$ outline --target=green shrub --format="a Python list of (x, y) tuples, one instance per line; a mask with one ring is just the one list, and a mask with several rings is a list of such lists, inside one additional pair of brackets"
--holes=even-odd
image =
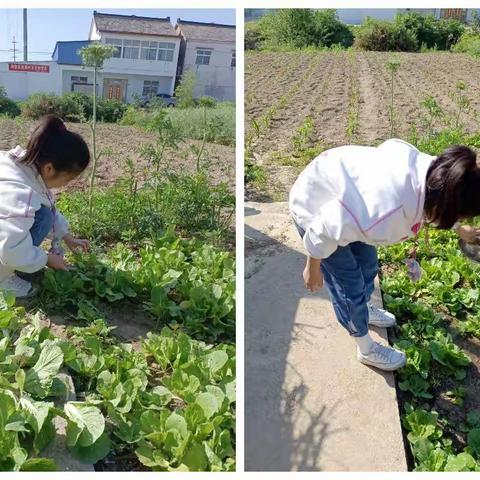
[(398, 14), (395, 19), (395, 25), (405, 28), (413, 33), (416, 37), (419, 45), (427, 49), (434, 49), (445, 50), (449, 49), (452, 44), (456, 43), (465, 29), (465, 26), (459, 21), (455, 19), (442, 19), (438, 20), (432, 15), (423, 15), (419, 13)]
[[(212, 185), (206, 173), (172, 173), (161, 179), (159, 187), (161, 194), (157, 209), (155, 194), (156, 184), (146, 184), (139, 188), (134, 187), (131, 179), (123, 179), (112, 187), (95, 191), (93, 199), (96, 214), (94, 231), (97, 241), (104, 243), (112, 243), (123, 241), (136, 243), (144, 239), (155, 237), (169, 227), (176, 227), (181, 234), (193, 235), (203, 238), (215, 233), (221, 237), (227, 234), (234, 207), (234, 197), (228, 190), (226, 184)], [(80, 236), (88, 236), (91, 232), (91, 225), (85, 220), (88, 216), (88, 197), (86, 193), (78, 191), (59, 196), (58, 207), (69, 220), (72, 232)]]
[[(235, 145), (235, 104), (230, 102), (218, 103), (213, 107), (207, 108), (207, 123), (206, 142), (215, 143), (226, 145)], [(182, 109), (173, 108), (167, 109), (167, 118), (171, 120), (173, 127), (180, 132), (182, 137), (199, 140), (203, 140), (204, 130), (204, 111), (203, 107), (193, 107)], [(129, 105), (119, 123), (123, 125), (135, 125), (141, 128), (148, 129), (155, 116), (156, 110), (148, 111)], [(207, 100), (207, 103), (212, 103)]]
[(17, 103), (7, 97), (6, 89), (2, 86), (0, 86), (0, 115), (7, 116), (12, 118), (18, 116), (21, 112), (20, 108)]
[(194, 71), (190, 70), (183, 73), (182, 77), (178, 85), (175, 90), (175, 96), (178, 98), (177, 105), (178, 108), (187, 108), (195, 106), (194, 96), (194, 92), (196, 83), (196, 75)]
[(275, 49), (282, 46), (290, 48), (323, 47), (330, 47), (337, 44), (343, 47), (350, 47), (353, 42), (353, 35), (348, 26), (339, 21), (336, 11), (331, 9), (314, 10), (310, 9), (280, 9), (279, 11), (264, 17), (258, 22), (258, 27), (261, 37), (265, 39), (263, 43), (266, 48)]
[(261, 24), (258, 22), (248, 22), (245, 24), (244, 45), (244, 50), (259, 50), (262, 44), (266, 39), (265, 35), (262, 31)]
[[(58, 96), (53, 94), (39, 93), (31, 95), (28, 99), (21, 103), (22, 113), (26, 118), (37, 119), (48, 114), (55, 114), (68, 121), (83, 121), (92, 119), (93, 105), (92, 97), (86, 94), (78, 92), (71, 92)], [(115, 122), (121, 119), (127, 108), (127, 105), (116, 99), (99, 99), (97, 105), (97, 118), (105, 122)]]
[(27, 118), (36, 120), (47, 114), (56, 114), (63, 117), (63, 112), (61, 106), (60, 97), (53, 94), (43, 93), (37, 93), (32, 95), (26, 100), (21, 103), (21, 111), (23, 116)]
[(459, 40), (452, 48), (452, 52), (462, 53), (466, 53), (475, 57), (480, 58), (480, 35), (470, 32), (466, 32), (461, 36)]
[(369, 17), (362, 26), (357, 31), (357, 35), (354, 42), (355, 47), (363, 50), (380, 51), (418, 51), (419, 44), (415, 34), (404, 26), (395, 24), (395, 23), (382, 20), (377, 20)]
[(127, 105), (121, 101), (116, 99), (106, 99), (102, 98), (98, 99), (97, 106), (97, 119), (103, 122), (115, 123), (122, 118), (127, 108)]

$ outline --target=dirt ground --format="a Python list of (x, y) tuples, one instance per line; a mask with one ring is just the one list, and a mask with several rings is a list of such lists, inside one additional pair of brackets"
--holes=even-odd
[[(457, 107), (451, 95), (460, 79), (466, 83), (467, 88), (463, 93), (470, 101), (471, 111), (460, 118), (467, 131), (474, 132), (479, 130), (480, 94), (480, 62), (466, 55), (447, 52), (421, 53), (398, 53), (342, 51), (314, 53), (280, 53), (264, 52), (248, 53), (246, 57), (245, 90), (245, 132), (254, 132), (254, 121), (261, 125), (273, 106), (274, 112), (268, 125), (252, 143), (253, 161), (266, 171), (266, 185), (247, 189), (247, 200), (286, 200), (291, 185), (303, 166), (287, 161), (292, 155), (292, 139), (307, 116), (314, 122), (311, 146), (323, 149), (351, 143), (367, 145), (375, 145), (391, 136), (388, 108), (391, 96), (391, 75), (385, 65), (392, 56), (401, 62), (394, 81), (394, 106), (397, 118), (394, 136), (408, 139), (412, 125), (418, 125), (422, 111), (420, 104), (428, 95), (433, 95), (445, 112), (453, 115)], [(353, 135), (348, 133), (349, 117), (356, 115), (357, 128)], [(357, 100), (351, 92), (357, 92)]]
[[(140, 150), (143, 144), (155, 143), (155, 135), (141, 130), (135, 127), (104, 123), (98, 123), (97, 138), (99, 151), (103, 151), (98, 168), (98, 186), (103, 187), (113, 184), (123, 174), (126, 159), (131, 157), (140, 172), (147, 163), (145, 159), (141, 157)], [(235, 191), (235, 151), (234, 147), (212, 144), (207, 144), (203, 158), (205, 163), (208, 167), (209, 175), (213, 182), (226, 181)], [(0, 120), (0, 150), (8, 150), (19, 144), (25, 148), (29, 135), (38, 123), (34, 121)], [(192, 150), (192, 146), (200, 147), (201, 141), (187, 140), (180, 144), (178, 151), (171, 152), (170, 157), (171, 165), (173, 169), (192, 171), (196, 168), (196, 157)], [(67, 123), (67, 128), (82, 135), (92, 149), (91, 132), (89, 124)], [(88, 171), (68, 186), (68, 190), (86, 188), (88, 176)]]

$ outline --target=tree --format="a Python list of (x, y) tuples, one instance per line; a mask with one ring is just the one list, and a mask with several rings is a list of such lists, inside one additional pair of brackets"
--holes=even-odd
[(78, 53), (82, 59), (83, 66), (93, 68), (94, 77), (93, 98), (93, 111), (91, 127), (92, 133), (93, 157), (93, 164), (90, 178), (89, 199), (89, 204), (90, 222), (92, 218), (93, 206), (93, 194), (95, 178), (98, 161), (101, 155), (102, 154), (97, 154), (96, 143), (96, 124), (97, 102), (97, 77), (98, 73), (103, 67), (104, 62), (109, 58), (113, 56), (116, 50), (116, 47), (99, 43), (94, 43), (80, 49)]
[(177, 106), (181, 108), (186, 108), (191, 107), (195, 105), (194, 96), (194, 92), (196, 84), (196, 74), (191, 69), (183, 74), (179, 84), (176, 88), (175, 95), (178, 99)]

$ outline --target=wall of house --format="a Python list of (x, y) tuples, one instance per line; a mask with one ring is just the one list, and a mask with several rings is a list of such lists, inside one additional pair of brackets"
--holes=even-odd
[[(193, 70), (197, 76), (197, 81), (194, 95), (197, 97), (205, 95), (211, 96), (220, 101), (235, 101), (235, 75), (236, 69), (231, 66), (232, 54), (235, 50), (235, 42), (224, 43), (216, 42), (191, 41), (187, 39), (183, 72)], [(197, 50), (202, 48), (213, 49), (209, 65), (196, 65), (196, 54)]]
[[(49, 93), (60, 94), (62, 89), (61, 77), (58, 65), (54, 62), (27, 62), (31, 64), (48, 65), (50, 69), (49, 73), (31, 72), (25, 72), (9, 71), (9, 62), (0, 62), (0, 84), (6, 88), (7, 96), (14, 100), (24, 100), (34, 93)], [(15, 62), (22, 64), (25, 62)]]
[(107, 38), (123, 39), (130, 40), (149, 41), (166, 42), (175, 44), (175, 48), (172, 61), (147, 60), (139, 59), (113, 58), (108, 59), (104, 64), (104, 71), (121, 73), (140, 74), (145, 74), (150, 75), (155, 73), (161, 76), (171, 76), (175, 77), (177, 68), (178, 59), (180, 44), (180, 38), (163, 36), (153, 36), (141, 35), (101, 33), (99, 39), (104, 44)]

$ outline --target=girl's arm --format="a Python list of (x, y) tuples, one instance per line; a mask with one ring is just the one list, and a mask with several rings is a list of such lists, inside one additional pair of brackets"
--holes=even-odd
[(307, 256), (307, 261), (306, 266), (303, 273), (304, 282), (306, 287), (309, 291), (314, 292), (322, 288), (323, 286), (323, 275), (320, 268), (321, 260), (314, 258), (310, 256)]

